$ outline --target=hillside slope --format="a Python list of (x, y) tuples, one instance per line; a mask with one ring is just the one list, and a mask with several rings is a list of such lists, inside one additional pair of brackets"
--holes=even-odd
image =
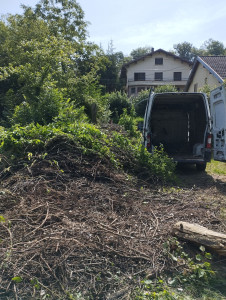
[(0, 213), (3, 217), (0, 223), (0, 254), (1, 260), (0, 299), (127, 299), (133, 299), (134, 288), (138, 287), (142, 278), (155, 278), (171, 267), (171, 261), (163, 254), (163, 245), (171, 236), (172, 225), (180, 220), (197, 223), (222, 232), (226, 232), (226, 225), (222, 218), (222, 213), (225, 206), (226, 180), (225, 176), (214, 178), (205, 173), (201, 175), (192, 170), (180, 171), (178, 176), (182, 179), (173, 187), (163, 187), (147, 180), (142, 180), (112, 168), (108, 162), (97, 157), (83, 155), (77, 146), (57, 139), (48, 147), (48, 155), (43, 158), (34, 158), (32, 163), (12, 173), (1, 173)]

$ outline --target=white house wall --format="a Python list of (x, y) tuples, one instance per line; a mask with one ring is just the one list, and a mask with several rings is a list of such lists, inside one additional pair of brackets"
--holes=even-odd
[(211, 73), (204, 67), (199, 63), (199, 64), (196, 71), (192, 81), (189, 87), (188, 92), (199, 92), (202, 87), (206, 85), (210, 86), (211, 89), (213, 89), (221, 85), (218, 80), (214, 77), (212, 73)]
[[(130, 96), (130, 87), (139, 87), (148, 88), (157, 86), (162, 85), (171, 84), (176, 86), (182, 89), (185, 87), (191, 68), (188, 63), (182, 61), (164, 53), (160, 52), (161, 53), (155, 53), (151, 56), (146, 56), (143, 60), (139, 60), (135, 63), (131, 63), (127, 68), (127, 86)], [(145, 81), (134, 81), (134, 73), (145, 73)], [(161, 81), (155, 80), (155, 72), (163, 72), (163, 80)], [(174, 81), (174, 72), (182, 72), (182, 77), (180, 81)], [(163, 65), (155, 65), (155, 58), (163, 58)]]

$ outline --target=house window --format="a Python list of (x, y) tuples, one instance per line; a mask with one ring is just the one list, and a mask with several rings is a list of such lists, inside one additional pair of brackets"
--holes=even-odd
[(180, 72), (174, 72), (174, 81), (181, 81), (182, 79), (182, 73)]
[(163, 72), (155, 72), (155, 81), (162, 81), (163, 79)]
[(131, 94), (135, 94), (136, 92), (136, 88), (135, 87), (131, 87)]
[(163, 58), (155, 58), (155, 65), (163, 65)]
[(145, 73), (134, 73), (134, 81), (145, 81)]

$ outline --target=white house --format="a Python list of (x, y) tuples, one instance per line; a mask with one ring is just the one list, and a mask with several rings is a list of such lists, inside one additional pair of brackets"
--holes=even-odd
[(198, 56), (195, 61), (185, 89), (186, 91), (191, 92), (198, 92), (202, 87), (206, 85), (210, 86), (211, 90), (219, 86), (223, 83), (226, 78), (226, 56)]
[(136, 95), (142, 90), (153, 88), (162, 85), (173, 85), (177, 87), (181, 92), (185, 88), (192, 66), (192, 62), (190, 62), (162, 49), (158, 49), (139, 58), (135, 60), (129, 62), (123, 66), (126, 71), (126, 75), (127, 81), (126, 86), (126, 90), (129, 96)]

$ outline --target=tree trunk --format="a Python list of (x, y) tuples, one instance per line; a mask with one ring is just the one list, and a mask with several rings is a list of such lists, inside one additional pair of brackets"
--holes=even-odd
[(219, 255), (226, 256), (226, 234), (220, 233), (206, 228), (197, 224), (193, 224), (186, 222), (177, 222), (173, 227), (173, 235), (184, 240), (193, 242), (197, 244), (202, 245), (213, 251), (217, 252)]

